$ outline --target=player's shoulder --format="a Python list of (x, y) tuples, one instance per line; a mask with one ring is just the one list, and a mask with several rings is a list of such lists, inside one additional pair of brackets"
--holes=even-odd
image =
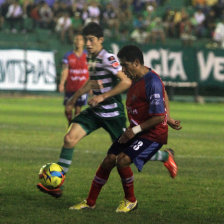
[(120, 66), (119, 60), (118, 59), (116, 55), (112, 53), (107, 51), (108, 50), (103, 49), (101, 56), (104, 64), (109, 65), (107, 66), (111, 66), (115, 68), (119, 66)]
[(145, 82), (151, 85), (158, 85), (162, 84), (162, 81), (160, 77), (156, 72), (151, 69), (149, 69), (149, 71), (144, 77)]
[(64, 54), (64, 58), (68, 58), (69, 56), (73, 54), (73, 51), (68, 51)]

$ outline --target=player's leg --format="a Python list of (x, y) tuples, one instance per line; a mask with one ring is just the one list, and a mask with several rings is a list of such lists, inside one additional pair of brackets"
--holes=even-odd
[(130, 166), (131, 162), (132, 162), (130, 157), (124, 153), (123, 152), (119, 154), (117, 158), (117, 169), (121, 179), (125, 197), (120, 203), (116, 210), (116, 212), (122, 212), (126, 213), (131, 211), (137, 208), (137, 201), (134, 192), (134, 178), (133, 173)]
[(178, 167), (174, 159), (174, 151), (171, 149), (167, 149), (163, 151), (162, 150), (158, 150), (150, 159), (150, 161), (159, 161), (163, 162), (165, 167), (167, 168), (169, 172), (171, 177), (174, 178), (175, 178), (178, 172)]
[[(69, 130), (65, 136), (64, 139), (64, 144), (61, 150), (60, 156), (58, 164), (63, 167), (65, 174), (68, 172), (70, 166), (71, 166), (74, 148), (74, 146), (78, 143), (80, 139), (84, 137), (86, 134), (85, 130), (78, 124), (76, 123), (72, 123), (70, 126)], [(63, 192), (62, 187), (54, 189), (48, 189), (45, 187), (40, 183), (39, 184), (38, 182), (37, 187), (41, 192), (46, 193), (56, 198), (60, 197), (61, 196)]]
[[(71, 110), (71, 112), (67, 112), (65, 109), (64, 112), (66, 118), (68, 122), (68, 124), (69, 126), (71, 122), (73, 117), (72, 112)], [(65, 106), (68, 100), (74, 93), (75, 92), (65, 92), (64, 97), (63, 105)]]
[[(82, 112), (72, 120), (72, 123), (68, 131), (64, 137), (64, 143), (62, 148), (61, 151), (58, 163), (60, 165), (64, 168), (64, 172), (67, 173), (72, 162), (74, 147), (80, 140), (81, 139), (85, 136), (98, 128), (99, 128), (99, 124), (97, 123), (97, 119), (94, 118), (94, 114), (93, 113), (90, 109), (86, 109), (86, 110)], [(57, 196), (56, 196), (54, 192), (50, 190), (46, 191), (43, 186), (39, 183), (37, 186), (42, 192), (47, 193), (55, 197), (61, 197), (62, 193), (62, 188), (60, 188), (57, 192)]]
[(85, 136), (86, 136), (86, 132), (79, 123), (72, 123), (69, 128), (68, 131), (64, 137), (64, 142), (59, 158), (58, 164), (63, 167), (65, 174), (67, 173), (71, 165), (72, 161), (74, 148), (77, 143)]
[(94, 178), (91, 185), (87, 199), (78, 204), (75, 205), (70, 207), (69, 209), (72, 210), (79, 210), (89, 208), (95, 208), (96, 201), (100, 193), (102, 188), (106, 183), (108, 179), (112, 169), (113, 169), (116, 163), (116, 155), (112, 154), (110, 154), (106, 156), (102, 163), (97, 170)]
[(135, 137), (133, 140), (128, 143), (128, 145), (123, 152), (118, 155), (117, 162), (117, 166), (118, 172), (121, 178), (124, 192), (125, 196), (124, 200), (122, 200), (116, 211), (117, 212), (125, 212), (123, 213), (129, 212), (137, 208), (137, 201), (134, 194), (134, 181), (133, 174), (129, 166), (133, 161), (139, 171), (141, 171), (144, 165), (152, 155), (153, 155), (160, 149), (162, 145), (158, 143), (152, 142), (146, 139), (138, 138), (140, 137)]
[(64, 168), (65, 173), (67, 173), (72, 161), (74, 146), (85, 136), (90, 133), (99, 128), (99, 124), (97, 119), (91, 109), (88, 108), (80, 113), (80, 114), (73, 119), (68, 132), (67, 133), (64, 138), (64, 145), (63, 145), (58, 163)]
[(80, 210), (86, 208), (94, 208), (96, 203), (97, 198), (102, 188), (106, 183), (109, 177), (111, 171), (114, 167), (116, 164), (116, 158), (119, 153), (123, 150), (123, 145), (119, 144), (116, 140), (112, 145), (108, 151), (108, 153), (99, 167), (93, 180), (92, 183), (87, 199), (80, 203), (71, 207), (70, 208), (70, 209), (75, 210)]
[(80, 114), (81, 110), (81, 106), (75, 106), (74, 115), (74, 116), (78, 116), (76, 115)]

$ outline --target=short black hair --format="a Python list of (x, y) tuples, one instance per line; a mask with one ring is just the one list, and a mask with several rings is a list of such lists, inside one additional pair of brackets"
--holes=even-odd
[(117, 55), (119, 59), (124, 59), (129, 62), (133, 62), (137, 59), (139, 60), (140, 64), (144, 65), (144, 60), (142, 51), (137, 46), (133, 45), (127, 45), (123, 47), (119, 50), (119, 51)]
[(83, 28), (82, 33), (84, 36), (91, 35), (96, 36), (98, 38), (105, 36), (103, 35), (103, 31), (100, 25), (94, 22), (90, 22)]

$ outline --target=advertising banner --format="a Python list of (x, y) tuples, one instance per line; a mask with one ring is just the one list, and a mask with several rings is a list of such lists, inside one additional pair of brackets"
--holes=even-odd
[[(164, 47), (161, 48), (157, 47), (142, 46), (141, 48), (144, 53), (144, 60), (146, 65), (154, 70), (160, 75), (163, 81), (174, 82), (182, 82), (187, 83), (196, 82), (200, 86), (215, 86), (224, 87), (224, 50), (210, 50), (206, 49), (186, 48), (174, 47), (176, 48)], [(114, 43), (110, 44), (110, 48), (116, 55), (119, 50), (119, 45)]]
[(0, 50), (0, 90), (15, 90), (38, 91), (56, 91), (57, 87), (56, 82), (56, 69), (55, 64), (54, 53), (49, 51), (48, 52), (35, 50)]

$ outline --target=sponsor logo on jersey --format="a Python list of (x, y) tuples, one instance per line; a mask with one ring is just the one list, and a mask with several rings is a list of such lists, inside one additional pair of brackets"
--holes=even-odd
[(70, 69), (70, 71), (69, 69), (70, 73), (75, 74), (84, 74), (88, 73), (88, 70), (86, 69)]
[(156, 94), (152, 94), (150, 97), (150, 99), (159, 99), (160, 98), (160, 94), (158, 93), (154, 93)]
[(75, 77), (71, 76), (71, 80), (74, 81), (78, 80), (81, 81), (86, 80), (86, 77), (84, 76), (81, 77), (77, 76), (73, 76)]
[(119, 62), (116, 62), (112, 63), (112, 66), (115, 68), (119, 66)]
[(152, 94), (150, 97), (151, 103), (151, 105), (159, 105), (160, 103), (160, 94), (158, 93), (154, 93), (156, 94)]
[(133, 108), (127, 106), (127, 112), (130, 114), (138, 114), (138, 110), (134, 108)]

